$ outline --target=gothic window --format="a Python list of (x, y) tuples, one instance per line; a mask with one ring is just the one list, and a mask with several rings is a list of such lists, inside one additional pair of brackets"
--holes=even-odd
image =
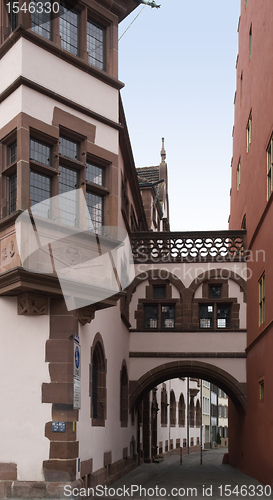
[(125, 364), (124, 364), (121, 371), (120, 380), (120, 416), (121, 426), (124, 427), (128, 425), (128, 379), (127, 370)]
[(167, 426), (167, 405), (168, 407), (167, 400), (167, 392), (165, 388), (163, 387), (161, 391), (161, 425)]
[(195, 416), (194, 413), (195, 415), (194, 401), (193, 397), (191, 397), (190, 402), (190, 409), (189, 413), (190, 427), (194, 427)]
[(91, 411), (92, 425), (97, 426), (104, 426), (106, 417), (106, 361), (103, 348), (102, 343), (98, 340), (93, 348), (92, 356), (91, 361), (91, 377), (90, 384), (91, 388), (90, 392), (91, 398)]
[(176, 402), (175, 395), (173, 391), (171, 391), (170, 394), (170, 425), (175, 426), (176, 424)]
[(201, 425), (201, 407), (199, 401), (200, 400), (197, 400), (196, 405), (196, 427), (200, 427)]
[(183, 394), (181, 394), (179, 400), (179, 426), (184, 427), (185, 427), (185, 403)]

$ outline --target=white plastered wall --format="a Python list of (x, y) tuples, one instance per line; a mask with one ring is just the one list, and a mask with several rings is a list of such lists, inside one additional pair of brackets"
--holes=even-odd
[(49, 336), (49, 316), (22, 316), (17, 314), (17, 298), (0, 297), (0, 315), (2, 319), (0, 333), (1, 342), (0, 359), (1, 385), (0, 391), (1, 395), (0, 462), (9, 462), (17, 464), (19, 480), (38, 481), (44, 480), (42, 468), (43, 461), (49, 459), (49, 441), (45, 436), (45, 423), (51, 420), (51, 404), (41, 404), (42, 383), (50, 383), (48, 365), (45, 361), (45, 343)]
[[(82, 362), (81, 375), (81, 409), (79, 413), (79, 421), (77, 425), (77, 438), (79, 441), (79, 454), (81, 461), (93, 458), (93, 472), (104, 467), (104, 452), (112, 451), (112, 463), (123, 458), (123, 448), (128, 447), (128, 456), (130, 453), (130, 442), (133, 436), (136, 441), (136, 427), (131, 425), (131, 416), (128, 417), (128, 427), (121, 427), (120, 422), (120, 372), (123, 360), (125, 359), (128, 367), (129, 355), (129, 347), (128, 332), (125, 326), (120, 320), (120, 310), (119, 306), (96, 313), (95, 318), (91, 323), (81, 327), (79, 333), (80, 337)], [(107, 389), (107, 417), (105, 423), (105, 427), (95, 427), (91, 426), (90, 409), (89, 382), (89, 366), (91, 359), (91, 348), (95, 336), (98, 331), (102, 335), (107, 365), (106, 385)]]

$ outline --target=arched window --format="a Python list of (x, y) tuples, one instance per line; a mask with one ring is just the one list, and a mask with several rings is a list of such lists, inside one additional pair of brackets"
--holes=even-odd
[(176, 404), (175, 395), (173, 391), (171, 391), (170, 394), (170, 425), (176, 425)]
[(128, 378), (126, 365), (124, 360), (120, 375), (120, 416), (121, 426), (125, 428), (128, 424)]
[(196, 405), (196, 427), (200, 427), (201, 425), (201, 409), (200, 405), (199, 400), (197, 400)]
[(190, 427), (194, 427), (194, 401), (193, 397), (191, 397), (190, 404)]
[(181, 393), (179, 400), (179, 426), (185, 427), (185, 403), (183, 394)]
[(97, 426), (104, 426), (106, 417), (106, 361), (103, 347), (102, 340), (99, 334), (98, 334), (101, 340), (95, 340), (91, 349), (91, 367), (90, 372), (91, 378), (90, 383), (91, 411), (92, 425)]
[(165, 387), (163, 387), (161, 391), (161, 425), (167, 425), (167, 392)]

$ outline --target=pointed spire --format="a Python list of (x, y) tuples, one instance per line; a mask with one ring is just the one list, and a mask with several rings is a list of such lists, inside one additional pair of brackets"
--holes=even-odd
[(161, 163), (165, 162), (166, 158), (166, 152), (164, 146), (164, 138), (162, 138), (162, 142), (161, 157)]

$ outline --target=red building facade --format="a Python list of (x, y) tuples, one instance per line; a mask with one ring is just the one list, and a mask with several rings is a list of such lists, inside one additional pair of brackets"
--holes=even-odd
[(229, 412), (230, 424), (230, 463), (267, 484), (273, 485), (273, 421), (272, 417), (273, 397), (273, 366), (272, 362), (273, 340), (273, 261), (272, 257), (273, 237), (272, 231), (273, 217), (273, 151), (272, 147), (273, 135), (273, 59), (272, 46), (273, 24), (273, 7), (271, 1), (241, 0), (241, 14), (238, 27), (239, 37), (239, 52), (236, 65), (237, 88), (235, 95), (235, 121), (233, 135), (232, 180), (231, 197), (230, 229), (247, 229), (248, 265), (247, 360), (247, 416), (238, 413), (232, 405)]

